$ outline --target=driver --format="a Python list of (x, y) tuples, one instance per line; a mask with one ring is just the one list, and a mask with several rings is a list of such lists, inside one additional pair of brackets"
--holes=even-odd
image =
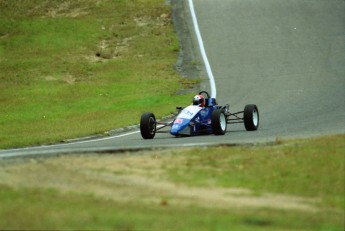
[(201, 95), (196, 95), (195, 97), (194, 95), (193, 101), (193, 105), (199, 105), (200, 107), (204, 107), (205, 105), (205, 98)]

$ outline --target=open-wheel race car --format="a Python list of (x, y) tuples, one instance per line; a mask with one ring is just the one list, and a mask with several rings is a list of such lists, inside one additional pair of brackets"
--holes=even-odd
[(211, 98), (208, 92), (202, 91), (193, 98), (193, 104), (184, 108), (180, 107), (176, 107), (178, 113), (174, 120), (170, 122), (162, 122), (156, 121), (155, 115), (153, 113), (149, 112), (142, 114), (140, 122), (140, 128), (141, 136), (145, 139), (154, 139), (156, 132), (165, 132), (160, 130), (170, 125), (170, 134), (176, 137), (183, 136), (189, 136), (213, 134), (216, 135), (225, 135), (227, 128), (227, 124), (243, 123), (247, 131), (254, 131), (258, 129), (259, 123), (259, 112), (257, 106), (253, 104), (249, 104), (245, 106), (243, 111), (232, 113), (229, 110), (229, 105), (227, 104), (223, 106), (218, 105), (215, 98)]

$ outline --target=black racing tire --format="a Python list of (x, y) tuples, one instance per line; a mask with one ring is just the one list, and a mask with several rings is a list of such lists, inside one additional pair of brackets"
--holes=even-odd
[(223, 110), (221, 109), (217, 109), (212, 112), (211, 120), (212, 130), (215, 135), (223, 135), (226, 133), (227, 127), (227, 119)]
[(253, 104), (248, 104), (250, 105), (246, 105), (244, 109), (244, 117), (243, 115), (244, 121), (244, 125), (247, 131), (254, 131), (258, 129), (259, 125), (259, 112), (257, 106)]
[(155, 117), (153, 113), (147, 112), (149, 113), (144, 113), (141, 117), (140, 124), (140, 128), (141, 136), (145, 139), (153, 139), (156, 133), (156, 121)]

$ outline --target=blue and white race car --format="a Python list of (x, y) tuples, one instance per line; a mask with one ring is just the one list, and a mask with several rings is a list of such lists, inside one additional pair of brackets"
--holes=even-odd
[(229, 105), (221, 106), (218, 105), (215, 98), (211, 98), (207, 91), (202, 91), (194, 97), (193, 104), (184, 108), (180, 107), (175, 108), (179, 110), (175, 119), (170, 122), (157, 122), (153, 113), (149, 112), (145, 113), (141, 116), (140, 125), (141, 136), (145, 139), (153, 139), (156, 133), (165, 127), (170, 126), (170, 134), (176, 137), (183, 136), (191, 136), (212, 134), (217, 135), (225, 135), (227, 128), (227, 124), (243, 123), (247, 131), (254, 131), (258, 129), (259, 123), (259, 112), (257, 106), (253, 104), (246, 105), (243, 111), (232, 113), (229, 110)]

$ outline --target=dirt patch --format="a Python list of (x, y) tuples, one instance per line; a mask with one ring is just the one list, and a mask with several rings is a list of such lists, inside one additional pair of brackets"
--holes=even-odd
[(59, 77), (50, 76), (46, 76), (43, 78), (47, 81), (61, 81), (63, 82), (71, 85), (75, 84), (76, 80), (77, 79), (73, 76), (69, 74)]
[(160, 17), (155, 18), (146, 16), (138, 17), (134, 18), (134, 21), (138, 27), (163, 27), (168, 25), (172, 23), (171, 20), (171, 15), (167, 13), (164, 13), (159, 16)]
[(0, 183), (15, 187), (26, 187), (53, 188), (65, 193), (71, 192), (83, 194), (91, 194), (97, 197), (109, 199), (120, 202), (139, 201), (143, 203), (157, 203), (165, 206), (170, 205), (195, 205), (203, 207), (207, 207), (227, 209), (240, 208), (269, 208), (285, 210), (296, 210), (310, 212), (314, 212), (318, 209), (312, 205), (316, 200), (276, 194), (269, 194), (255, 195), (252, 191), (242, 188), (196, 187), (191, 187), (181, 184), (177, 184), (169, 181), (164, 173), (164, 162), (160, 155), (153, 154), (133, 156), (126, 155), (116, 156), (111, 155), (65, 156), (55, 158), (43, 159), (32, 159), (34, 160), (13, 164), (4, 164), (0, 170)]
[(128, 50), (129, 44), (135, 37), (134, 35), (133, 37), (129, 37), (125, 38), (120, 41), (116, 41), (116, 39), (114, 39), (102, 40), (97, 46), (97, 51), (95, 55), (96, 59), (94, 60), (99, 61), (99, 59), (110, 59), (119, 58), (123, 56)]
[(73, 1), (69, 0), (65, 0), (61, 1), (44, 1), (29, 11), (29, 14), (34, 15), (40, 15), (43, 17), (48, 17), (52, 18), (59, 17), (63, 17), (74, 18), (82, 16), (89, 14), (89, 7), (96, 5), (98, 5), (103, 1), (101, 0), (94, 1), (88, 0), (77, 0)]

